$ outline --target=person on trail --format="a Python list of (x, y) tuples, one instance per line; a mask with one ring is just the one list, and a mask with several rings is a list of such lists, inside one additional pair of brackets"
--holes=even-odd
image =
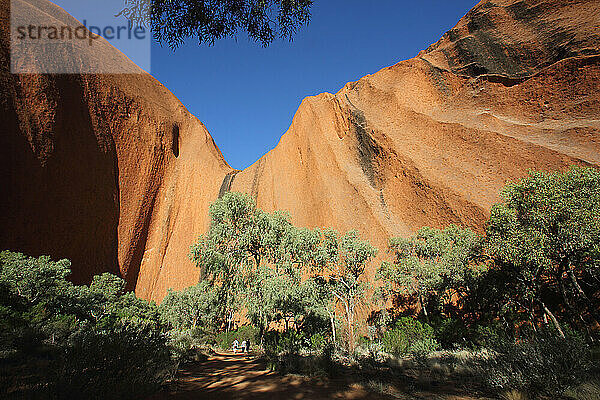
[(236, 339), (235, 339), (232, 346), (234, 354), (236, 354), (238, 350), (239, 346), (239, 341)]
[(247, 340), (246, 343), (246, 352), (249, 353), (250, 349), (250, 340)]
[(244, 340), (243, 342), (242, 340), (241, 349), (242, 353), (246, 352), (247, 344), (246, 340)]

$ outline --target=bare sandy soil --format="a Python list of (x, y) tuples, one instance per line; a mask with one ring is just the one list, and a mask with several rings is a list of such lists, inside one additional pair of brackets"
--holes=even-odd
[(406, 377), (398, 382), (398, 387), (390, 388), (389, 394), (375, 393), (366, 386), (364, 381), (350, 373), (338, 379), (312, 378), (294, 375), (283, 375), (269, 370), (264, 361), (255, 357), (229, 354), (215, 354), (206, 361), (188, 365), (181, 370), (170, 388), (152, 396), (147, 400), (204, 399), (226, 400), (231, 399), (267, 399), (271, 400), (286, 399), (429, 399), (474, 399), (482, 397), (473, 397), (451, 385), (431, 382), (431, 385), (418, 385), (407, 393), (399, 389), (407, 383), (402, 381), (414, 379)]
[(171, 399), (267, 399), (271, 400), (282, 399), (380, 399), (389, 398), (369, 392), (349, 379), (334, 380), (293, 376), (285, 376), (269, 370), (264, 361), (251, 356), (244, 356), (229, 354), (218, 354), (209, 358), (206, 362), (189, 365), (179, 372), (177, 379), (170, 391), (159, 393), (148, 400)]

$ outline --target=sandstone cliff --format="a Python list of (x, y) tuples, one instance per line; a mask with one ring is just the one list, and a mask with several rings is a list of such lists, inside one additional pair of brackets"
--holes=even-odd
[(529, 169), (552, 170), (575, 164), (600, 165), (600, 3), (596, 1), (482, 1), (438, 42), (416, 57), (349, 84), (336, 94), (324, 94), (304, 100), (289, 129), (275, 149), (235, 177), (231, 190), (252, 193), (262, 209), (288, 209), (297, 224), (307, 226), (333, 226), (343, 230), (357, 228), (382, 249), (390, 235), (408, 235), (424, 225), (440, 227), (453, 222), (481, 229), (506, 180), (521, 178)]
[[(279, 144), (249, 168), (238, 173), (227, 165), (203, 125), (187, 112), (172, 94), (148, 75), (13, 76), (8, 73), (6, 37), (2, 36), (2, 69), (0, 74), (2, 143), (2, 186), (7, 188), (2, 205), (1, 247), (73, 259), (76, 280), (85, 280), (101, 270), (120, 271), (140, 296), (159, 300), (169, 286), (177, 288), (194, 283), (199, 273), (187, 258), (188, 247), (207, 226), (207, 205), (227, 190), (249, 192), (265, 210), (286, 209), (296, 224), (310, 227), (331, 226), (343, 231), (355, 228), (382, 249), (390, 235), (408, 235), (425, 224), (438, 227), (457, 222), (480, 230), (506, 180), (521, 178), (529, 169), (554, 170), (577, 164), (598, 166), (600, 159), (600, 3), (596, 0), (482, 1), (437, 42), (416, 57), (349, 84), (335, 94), (327, 93), (305, 99)], [(2, 0), (2, 26), (6, 25), (6, 0)], [(60, 8), (51, 9), (59, 18), (69, 18)], [(104, 51), (115, 57), (115, 50), (106, 45)]]
[[(9, 69), (9, 0), (1, 0), (0, 5), (1, 35), (0, 90), (2, 102), (0, 112), (1, 185), (4, 189), (2, 200), (0, 246), (34, 255), (44, 254), (72, 259), (73, 280), (86, 283), (94, 274), (106, 271), (121, 273), (140, 296), (160, 299), (168, 287), (180, 287), (193, 282), (195, 271), (187, 256), (191, 242), (207, 228), (208, 204), (215, 199), (224, 174), (231, 170), (205, 128), (168, 90), (148, 74), (80, 75), (12, 75)], [(124, 55), (104, 41), (97, 41), (92, 48), (57, 55), (56, 63), (79, 61), (121, 63), (127, 71), (136, 68)], [(73, 23), (72, 17), (58, 7), (44, 0), (24, 0), (24, 7), (29, 5), (31, 13), (47, 13), (63, 23)]]

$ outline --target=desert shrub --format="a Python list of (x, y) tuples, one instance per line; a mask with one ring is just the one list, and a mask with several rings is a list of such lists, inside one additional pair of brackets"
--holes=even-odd
[(504, 390), (518, 390), (530, 393), (561, 394), (568, 388), (576, 386), (588, 378), (593, 365), (589, 346), (580, 338), (571, 336), (563, 338), (551, 332), (542, 332), (535, 337), (526, 341), (502, 343), (494, 347), (494, 355), (478, 362), (477, 369), (485, 382), (493, 388)]
[(168, 339), (168, 343), (171, 349), (171, 353), (176, 360), (185, 360), (189, 352), (192, 348), (194, 344), (194, 339), (189, 331), (170, 330), (167, 335)]
[(276, 354), (269, 352), (266, 353), (268, 362), (270, 368), (284, 374), (289, 373), (300, 374), (308, 376), (332, 376), (336, 370), (336, 365), (333, 359), (333, 347), (328, 343), (319, 351), (301, 354), (297, 352), (283, 352)]
[(278, 331), (270, 331), (265, 333), (263, 346), (266, 353), (269, 354), (273, 354), (277, 355), (286, 353), (287, 354), (298, 354), (300, 350), (310, 348), (310, 340), (304, 333), (293, 330), (280, 332)]
[(245, 340), (250, 341), (251, 345), (256, 344), (259, 336), (259, 329), (251, 325), (245, 325), (239, 327), (236, 331), (236, 338), (241, 342)]
[(156, 390), (170, 373), (171, 359), (163, 332), (156, 326), (149, 324), (124, 323), (114, 318), (109, 317), (97, 324), (90, 326), (75, 333), (65, 345), (58, 363), (55, 391), (62, 398), (76, 398), (85, 392), (87, 398), (98, 398), (107, 399), (112, 398), (133, 397)]
[(327, 345), (327, 341), (326, 337), (322, 334), (318, 333), (314, 334), (310, 337), (310, 346), (311, 350), (316, 351), (322, 351), (325, 347)]
[(0, 354), (0, 395), (11, 393), (24, 398), (34, 397), (103, 399), (140, 397), (158, 387), (166, 378), (173, 365), (164, 329), (160, 321), (156, 305), (137, 298), (131, 293), (124, 293), (125, 281), (108, 273), (96, 276), (90, 286), (76, 286), (65, 279), (70, 274), (70, 263), (66, 260), (55, 262), (48, 257), (34, 258), (6, 251), (0, 254), (0, 346), (3, 350)]
[(231, 349), (233, 341), (235, 340), (235, 331), (230, 331), (228, 332), (222, 332), (218, 333), (215, 335), (215, 339), (216, 345), (220, 348), (224, 350), (228, 350)]
[(492, 323), (485, 325), (473, 325), (469, 326), (462, 320), (455, 318), (439, 318), (433, 324), (436, 341), (445, 349), (461, 348), (474, 349), (486, 348), (492, 346), (501, 341), (506, 339), (507, 336), (502, 328), (496, 323)]
[(470, 335), (466, 326), (460, 319), (446, 318), (442, 318), (435, 321), (433, 324), (435, 334), (435, 338), (442, 347), (446, 349), (457, 347), (465, 346)]
[(269, 331), (265, 333), (264, 338), (263, 346), (269, 367), (282, 373), (292, 373), (310, 376), (329, 376), (333, 374), (335, 369), (335, 363), (333, 362), (334, 344), (330, 341), (322, 334), (317, 333), (310, 336), (310, 337), (303, 332), (294, 330), (287, 331)]
[(432, 327), (415, 319), (408, 317), (402, 317), (395, 323), (393, 328), (384, 334), (382, 340), (383, 346), (386, 351), (396, 356), (401, 356), (409, 354), (426, 354), (439, 348), (439, 343), (435, 340), (434, 331)]
[(366, 363), (375, 364), (380, 363), (384, 361), (386, 357), (385, 347), (381, 340), (364, 336), (358, 339), (357, 347), (353, 355), (354, 360), (362, 364)]
[(569, 388), (564, 394), (566, 398), (574, 400), (597, 400), (600, 395), (600, 381), (597, 380), (584, 383), (575, 387)]

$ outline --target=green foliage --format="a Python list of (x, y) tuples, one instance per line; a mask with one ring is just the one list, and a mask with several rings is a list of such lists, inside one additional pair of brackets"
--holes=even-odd
[(70, 273), (70, 262), (64, 259), (54, 263), (47, 255), (36, 259), (19, 253), (4, 251), (0, 255), (0, 263), (3, 267), (0, 271), (0, 280), (7, 295), (18, 296), (24, 302), (36, 305), (38, 304), (57, 310), (63, 307), (62, 299), (72, 294), (71, 286), (65, 279)]
[(515, 389), (520, 390), (533, 394), (562, 394), (567, 388), (576, 386), (587, 379), (592, 369), (591, 353), (589, 348), (582, 339), (575, 337), (560, 338), (553, 332), (543, 332), (530, 339), (519, 342), (501, 342), (494, 347), (495, 354), (479, 363), (478, 368), (486, 383), (492, 387), (505, 390)]
[(521, 268), (532, 267), (522, 273), (535, 275), (535, 269), (546, 269), (555, 268), (560, 264), (587, 269), (593, 272), (598, 268), (600, 257), (600, 220), (598, 216), (600, 209), (600, 171), (590, 168), (575, 168), (563, 173), (530, 172), (529, 177), (520, 182), (508, 185), (502, 192), (503, 202), (493, 206), (488, 231), (489, 246), (498, 260)]
[(294, 278), (270, 268), (264, 268), (248, 293), (247, 302), (247, 316), (255, 325), (261, 327), (263, 331), (273, 323), (277, 324), (285, 330), (293, 329), (307, 332), (325, 318), (320, 309), (309, 281), (299, 282)]
[(217, 292), (220, 326), (230, 328), (236, 313), (245, 307), (247, 319), (259, 328), (261, 337), (274, 324), (286, 330), (293, 329), (312, 335), (322, 321), (329, 321), (334, 339), (336, 335), (336, 305), (341, 304), (344, 310), (349, 334), (348, 339), (349, 347), (353, 341), (353, 334), (356, 310), (368, 286), (362, 279), (367, 263), (376, 255), (376, 250), (353, 231), (343, 235), (331, 230), (296, 228), (289, 221), (289, 216), (279, 212), (270, 214), (257, 209), (255, 203), (248, 195), (237, 193), (228, 193), (210, 206), (211, 225), (208, 233), (200, 238), (192, 247), (190, 256), (202, 271), (202, 280)]
[(377, 291), (378, 297), (408, 304), (417, 300), (426, 320), (435, 324), (437, 337), (444, 347), (461, 346), (485, 346), (497, 340), (534, 334), (544, 324), (551, 324), (560, 337), (570, 328), (584, 332), (590, 341), (595, 334), (591, 327), (600, 319), (598, 298), (594, 294), (598, 292), (600, 255), (600, 171), (589, 168), (573, 168), (567, 171), (552, 173), (531, 172), (525, 180), (507, 185), (502, 194), (502, 202), (493, 207), (485, 239), (467, 229), (451, 226), (443, 230), (423, 228), (411, 239), (391, 239), (390, 248), (393, 258), (391, 262), (384, 262), (376, 274), (382, 286)]
[(323, 334), (319, 333), (315, 333), (317, 334), (313, 334), (310, 338), (310, 348), (315, 351), (323, 351), (327, 345), (327, 340), (326, 338)]
[(199, 44), (214, 44), (215, 40), (228, 37), (237, 37), (240, 32), (244, 33), (252, 40), (266, 46), (278, 38), (286, 38), (291, 40), (300, 27), (309, 24), (311, 0), (286, 1), (278, 0), (268, 0), (259, 2), (242, 0), (205, 1), (163, 0), (127, 0), (125, 8), (119, 13), (129, 19), (150, 25), (156, 41), (165, 42), (173, 49), (182, 44), (186, 39), (195, 37)]
[(5, 251), (0, 254), (0, 338), (1, 342), (0, 363), (3, 378), (0, 382), (0, 392), (10, 388), (24, 391), (23, 396), (30, 396), (28, 390), (60, 398), (88, 398), (124, 398), (149, 392), (163, 382), (172, 364), (163, 329), (160, 323), (156, 306), (123, 291), (125, 281), (108, 273), (95, 277), (90, 286), (76, 286), (64, 279), (69, 275), (69, 262), (65, 260), (54, 262), (48, 257), (32, 258), (21, 254)]
[(403, 317), (395, 322), (392, 329), (388, 331), (383, 335), (382, 342), (385, 350), (390, 353), (396, 356), (403, 356), (409, 354), (420, 355), (427, 354), (438, 349), (439, 345), (435, 339), (434, 331), (432, 327), (417, 320), (410, 317)]
[(419, 230), (416, 236), (408, 239), (398, 238), (390, 239), (390, 250), (394, 256), (393, 263), (384, 262), (379, 269), (376, 278), (382, 282), (382, 286), (379, 291), (380, 296), (386, 299), (390, 296), (407, 295), (415, 295), (419, 300), (421, 309), (427, 319), (428, 315), (427, 305), (432, 302), (437, 309), (443, 304), (449, 303), (453, 295), (457, 295), (460, 299), (468, 294), (470, 284), (476, 280), (484, 268), (480, 262), (483, 245), (483, 238), (467, 228), (461, 228), (451, 224), (448, 228), (441, 230), (426, 227)]
[(206, 282), (202, 282), (196, 285), (186, 288), (180, 291), (169, 290), (159, 307), (160, 316), (162, 321), (172, 329), (180, 330), (193, 329), (198, 327), (202, 327), (206, 330), (214, 330), (217, 318), (216, 312), (219, 307), (219, 295), (216, 289)]
[(596, 310), (599, 304), (590, 297), (597, 289), (600, 261), (600, 179), (600, 171), (590, 168), (573, 168), (565, 172), (550, 173), (532, 172), (523, 181), (510, 184), (502, 192), (503, 201), (493, 207), (487, 232), (489, 251), (493, 256), (508, 287), (512, 289), (501, 300), (509, 306), (508, 312), (518, 309), (525, 310), (531, 323), (535, 324), (544, 314), (560, 329), (555, 313), (559, 308), (551, 306), (554, 299), (561, 299), (562, 304), (569, 312), (572, 325), (581, 327), (592, 323), (589, 316), (599, 319)]
[(344, 310), (347, 334), (347, 349), (353, 352), (355, 344), (355, 321), (357, 309), (361, 304), (366, 290), (371, 287), (363, 279), (367, 264), (376, 256), (378, 250), (368, 242), (361, 239), (356, 231), (351, 231), (340, 237), (337, 232), (332, 230), (326, 230), (324, 236), (323, 251), (326, 255), (326, 264), (328, 271), (321, 279), (326, 282), (334, 297), (342, 306)]
[(157, 389), (170, 374), (171, 358), (162, 330), (152, 323), (137, 323), (108, 317), (102, 319), (98, 324), (77, 330), (69, 339), (63, 349), (56, 372), (56, 389), (60, 397), (77, 398), (84, 392), (88, 398), (122, 398), (150, 392)]
[[(378, 251), (354, 231), (342, 234), (330, 229), (295, 228), (286, 213), (264, 213), (247, 194), (228, 193), (210, 206), (211, 229), (192, 246), (190, 256), (202, 272), (199, 284), (179, 291), (170, 291), (159, 307), (125, 292), (125, 281), (110, 274), (97, 275), (89, 286), (76, 286), (66, 280), (71, 265), (66, 259), (56, 262), (47, 257), (34, 258), (6, 251), (0, 254), (0, 393), (11, 387), (61, 398), (116, 398), (144, 394), (172, 375), (179, 361), (190, 359), (200, 344), (213, 343), (228, 350), (235, 339), (263, 345), (267, 358), (281, 371), (311, 373), (330, 370), (340, 325), (348, 352), (354, 354), (357, 314), (370, 287), (364, 272)], [(400, 312), (393, 309), (382, 310), (370, 322), (373, 326), (364, 345), (374, 363), (381, 359), (382, 349), (397, 356), (411, 354), (420, 357), (442, 347), (493, 348), (492, 355), (477, 365), (487, 384), (502, 390), (559, 393), (581, 382), (593, 365), (583, 338), (592, 339), (594, 322), (600, 320), (598, 299), (600, 276), (600, 171), (592, 169), (574, 168), (562, 173), (532, 173), (523, 181), (508, 185), (502, 193), (503, 202), (493, 207), (486, 239), (465, 228), (452, 225), (444, 229), (423, 228), (412, 238), (390, 240), (391, 261), (383, 263), (377, 273), (381, 299), (404, 300), (408, 312), (416, 299), (427, 324), (410, 317), (399, 318), (387, 331), (390, 319)], [(232, 331), (237, 318), (251, 322)]]
[(298, 354), (301, 349), (308, 349), (310, 345), (309, 338), (300, 331), (290, 330), (288, 331), (270, 331), (265, 335), (264, 342), (264, 348), (267, 355), (294, 354)]
[[(247, 195), (239, 193), (228, 193), (213, 203), (210, 208), (211, 225), (208, 233), (200, 238), (192, 247), (190, 257), (201, 270), (202, 279), (217, 292), (218, 302), (216, 312), (221, 325), (231, 326), (233, 314), (247, 302), (245, 297), (249, 294), (258, 295), (254, 290), (263, 277), (264, 269), (260, 267), (265, 262), (279, 266), (288, 258), (286, 248), (292, 227), (286, 215), (279, 213), (269, 214), (257, 209), (253, 200)], [(256, 301), (260, 303), (262, 298), (258, 297)], [(260, 323), (265, 324), (266, 316)]]
[(434, 328), (436, 341), (440, 344), (442, 348), (451, 349), (456, 347), (461, 348), (468, 348), (472, 349), (487, 348), (494, 345), (507, 337), (505, 330), (499, 325), (497, 321), (491, 321), (485, 325), (477, 324), (468, 324), (460, 318), (445, 318), (437, 318), (432, 321), (432, 325)]

